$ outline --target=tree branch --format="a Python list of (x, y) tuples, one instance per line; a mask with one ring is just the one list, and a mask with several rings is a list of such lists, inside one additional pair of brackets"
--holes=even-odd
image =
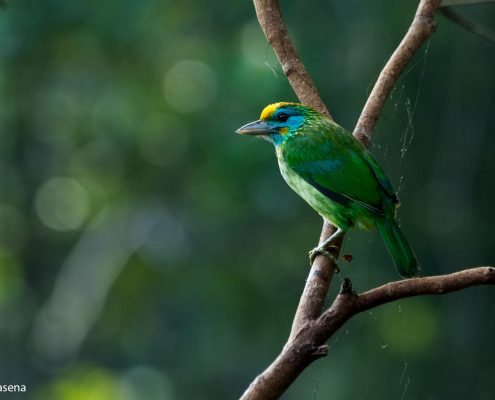
[[(310, 76), (296, 52), (292, 43), (281, 13), (278, 0), (254, 0), (255, 10), (261, 27), (268, 41), (274, 50), (285, 74), (300, 101), (311, 106), (321, 112), (332, 118), (327, 108), (321, 98)], [(312, 266), (294, 318), (289, 341), (301, 327), (321, 314), (336, 266), (323, 256), (316, 257)], [(336, 228), (325, 222), (323, 225), (319, 243), (323, 243), (335, 230)], [(339, 248), (333, 254), (336, 259), (339, 255)]]
[(434, 33), (436, 26), (434, 18), (440, 4), (440, 0), (421, 0), (418, 7), (414, 18), (405, 36), (381, 72), (375, 85), (363, 109), (353, 133), (355, 137), (368, 147), (370, 143), (373, 130), (388, 97), (399, 76), (405, 67), (425, 41)]
[(326, 342), (345, 322), (355, 315), (383, 304), (418, 295), (438, 295), (460, 290), (468, 287), (488, 284), (495, 285), (495, 266), (486, 266), (461, 271), (452, 274), (404, 280), (389, 283), (360, 294), (353, 293), (350, 280), (345, 279), (340, 292), (329, 309), (324, 312), (320, 317), (311, 323), (306, 325), (284, 349), (274, 362), (260, 375), (253, 381), (241, 398), (243, 400), (267, 400), (278, 399), (306, 367), (313, 361), (326, 355), (327, 349)]
[(471, 5), (475, 4), (486, 3), (495, 2), (495, 0), (442, 0), (440, 6), (443, 7), (457, 6), (464, 5)]
[[(320, 255), (313, 264), (297, 309), (289, 338), (283, 350), (268, 368), (253, 381), (241, 398), (242, 400), (269, 399), (278, 399), (305, 368), (313, 361), (327, 355), (327, 340), (353, 315), (380, 305), (403, 298), (424, 294), (441, 294), (480, 284), (495, 284), (495, 267), (480, 267), (448, 275), (413, 279), (389, 283), (359, 295), (353, 293), (351, 281), (345, 278), (339, 295), (335, 299), (331, 307), (323, 311), (325, 301), (336, 266)], [(390, 92), (402, 71), (425, 41), (431, 36), (435, 29), (434, 17), (440, 4), (440, 0), (421, 0), (411, 25), (404, 38), (383, 69), (364, 107), (353, 134), (365, 147), (369, 146), (373, 130)], [(278, 0), (253, 0), (259, 22), (268, 41), (274, 49), (284, 72), (300, 101), (330, 115), (292, 44), (281, 14)], [(325, 222), (320, 239), (320, 243), (333, 232), (334, 228)], [(333, 255), (337, 258), (342, 241)]]
[[(318, 321), (331, 334), (335, 332), (338, 328), (332, 327), (332, 314), (347, 314), (347, 319), (358, 313), (401, 299), (421, 295), (440, 295), (474, 286), (488, 284), (495, 284), (495, 267), (491, 266), (484, 266), (482, 267), (472, 268), (450, 274), (427, 277), (409, 279), (400, 281), (391, 282), (358, 295), (352, 293), (352, 290), (342, 290), (330, 308), (323, 313)], [(344, 283), (351, 287), (350, 280), (346, 279)]]
[(468, 31), (473, 33), (491, 42), (491, 43), (495, 43), (495, 31), (482, 24), (475, 21), (466, 17), (461, 14), (456, 12), (449, 7), (444, 7), (440, 9), (444, 16), (456, 23)]
[(283, 71), (297, 96), (301, 102), (306, 104), (327, 115), (332, 118), (326, 106), (322, 100), (310, 76), (299, 57), (292, 43), (281, 13), (278, 0), (254, 0), (254, 5), (259, 23), (269, 43), (275, 51)]

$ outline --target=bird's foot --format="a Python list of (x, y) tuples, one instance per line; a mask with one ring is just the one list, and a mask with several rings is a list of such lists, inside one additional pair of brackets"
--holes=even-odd
[(318, 255), (322, 255), (326, 257), (328, 259), (334, 264), (336, 268), (336, 272), (340, 272), (340, 271), (337, 265), (337, 261), (335, 257), (329, 252), (329, 248), (338, 248), (335, 246), (331, 246), (323, 247), (325, 246), (320, 246), (315, 248), (309, 252), (310, 265), (312, 265), (314, 261), (314, 260)]

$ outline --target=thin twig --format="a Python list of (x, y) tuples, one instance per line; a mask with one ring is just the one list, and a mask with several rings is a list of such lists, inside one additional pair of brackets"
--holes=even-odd
[(443, 7), (457, 6), (464, 5), (471, 5), (484, 3), (488, 3), (495, 2), (495, 0), (442, 0), (440, 6)]
[(453, 10), (449, 7), (450, 8), (441, 8), (440, 10), (443, 14), (445, 16), (452, 21), (458, 24), (465, 29), (475, 34), (484, 38), (492, 43), (495, 43), (495, 31), (478, 22), (468, 18)]

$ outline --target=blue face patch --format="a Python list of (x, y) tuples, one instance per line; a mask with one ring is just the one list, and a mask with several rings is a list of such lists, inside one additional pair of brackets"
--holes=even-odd
[(276, 146), (280, 144), (284, 141), (284, 135), (278, 134), (271, 134), (266, 138), (270, 141)]
[(276, 145), (277, 145), (283, 142), (285, 138), (290, 136), (299, 128), (304, 124), (305, 118), (301, 113), (301, 111), (293, 108), (288, 108), (282, 107), (276, 110), (276, 111), (267, 122), (272, 127), (276, 130), (280, 132), (279, 134), (270, 134), (270, 140)]

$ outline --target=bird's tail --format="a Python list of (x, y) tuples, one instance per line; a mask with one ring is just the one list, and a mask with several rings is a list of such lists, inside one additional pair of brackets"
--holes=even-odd
[(386, 218), (382, 221), (377, 222), (376, 226), (386, 245), (393, 259), (399, 274), (404, 277), (410, 277), (419, 276), (420, 272), (419, 264), (415, 254), (405, 236), (396, 222), (396, 221), (391, 218)]

